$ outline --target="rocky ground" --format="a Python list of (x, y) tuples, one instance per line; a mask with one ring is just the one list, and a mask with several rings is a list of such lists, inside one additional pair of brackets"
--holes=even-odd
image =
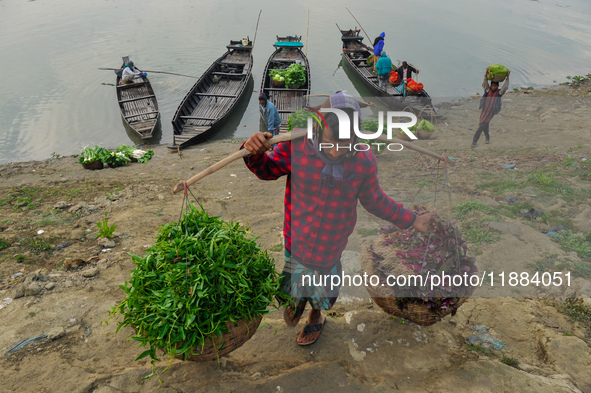
[[(238, 149), (240, 141), (205, 143), (176, 154), (159, 145), (151, 162), (95, 171), (83, 170), (72, 156), (0, 166), (0, 359), (1, 390), (12, 392), (147, 392), (250, 391), (283, 392), (311, 391), (506, 392), (591, 392), (591, 235), (591, 114), (589, 110), (591, 85), (584, 84), (539, 90), (512, 91), (503, 99), (504, 109), (491, 123), (491, 144), (469, 148), (478, 123), (478, 99), (469, 99), (443, 105), (434, 139), (412, 142), (456, 159), (446, 172), (431, 158), (409, 151), (378, 154), (381, 186), (396, 201), (436, 208), (444, 219), (457, 218), (480, 269), (526, 272), (571, 272), (571, 285), (544, 290), (531, 286), (502, 291), (488, 288), (462, 306), (455, 315), (426, 328), (389, 316), (372, 303), (365, 293), (348, 289), (331, 312), (320, 341), (311, 347), (298, 347), (294, 341), (299, 330), (285, 327), (281, 311), (272, 311), (252, 339), (218, 363), (162, 361), (161, 388), (156, 378), (141, 380), (152, 371), (148, 360), (133, 361), (143, 350), (127, 340), (128, 329), (115, 334), (116, 319), (105, 325), (109, 310), (124, 298), (120, 288), (133, 268), (129, 253), (141, 254), (152, 242), (159, 226), (178, 220), (184, 196), (171, 194), (173, 186)], [(248, 225), (275, 257), (280, 270), (284, 181), (264, 182), (257, 179), (238, 161), (191, 187), (192, 192), (208, 211)], [(360, 255), (384, 222), (359, 209), (359, 221), (343, 257), (346, 272), (357, 273)], [(117, 227), (112, 239), (96, 239), (98, 225), (106, 220)], [(523, 213), (536, 208), (541, 214), (530, 221)], [(556, 238), (543, 233), (551, 229), (567, 235)], [(31, 338), (31, 344), (15, 348), (16, 343)]]

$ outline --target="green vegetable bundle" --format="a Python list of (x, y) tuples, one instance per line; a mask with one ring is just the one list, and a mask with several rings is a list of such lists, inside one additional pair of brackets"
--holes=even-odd
[(297, 88), (304, 85), (306, 82), (306, 74), (305, 70), (303, 66), (299, 64), (293, 63), (287, 69), (285, 74), (285, 78), (286, 88)]
[(508, 71), (507, 67), (503, 66), (499, 64), (493, 64), (495, 65), (490, 65), (488, 71), (487, 75), (487, 79), (490, 80), (498, 81), (498, 82), (502, 81), (507, 77)]
[(91, 148), (84, 148), (81, 155), (78, 159), (79, 164), (85, 164), (93, 162), (99, 160), (103, 163), (103, 159), (110, 153), (106, 148), (95, 146)]
[(136, 157), (139, 163), (145, 163), (149, 161), (154, 155), (154, 151), (150, 149), (146, 151), (145, 152), (142, 157)]
[(103, 158), (103, 162), (111, 167), (118, 167), (126, 165), (131, 160), (124, 151), (120, 151), (116, 150), (117, 151), (111, 151), (106, 154)]
[(102, 147), (96, 146), (89, 148), (84, 148), (78, 160), (80, 164), (84, 165), (95, 161), (99, 161), (112, 167), (124, 166), (134, 158), (136, 158), (139, 163), (144, 163), (150, 160), (154, 154), (153, 150), (142, 151), (128, 145), (121, 145), (116, 150), (112, 151)]
[(117, 153), (121, 152), (125, 154), (130, 160), (134, 158), (140, 163), (144, 163), (149, 161), (154, 155), (154, 151), (150, 150), (144, 151), (128, 145), (120, 145), (116, 150)]
[(305, 109), (301, 109), (290, 115), (287, 126), (288, 127), (288, 131), (292, 131), (293, 129), (300, 128), (307, 128), (307, 118), (313, 118), (320, 125), (320, 120), (317, 115), (312, 112)]
[(200, 355), (204, 345), (210, 343), (213, 338), (227, 333), (226, 322), (251, 321), (269, 312), (268, 307), (279, 289), (279, 279), (272, 260), (266, 252), (262, 251), (250, 234), (237, 223), (228, 223), (215, 216), (211, 216), (201, 208), (190, 205), (190, 211), (186, 213), (180, 223), (171, 223), (160, 228), (155, 243), (143, 257), (132, 255), (136, 268), (131, 273), (131, 279), (121, 286), (127, 296), (121, 303), (110, 311), (113, 316), (119, 311), (124, 317), (117, 328), (133, 327), (136, 333), (131, 337), (145, 347), (148, 343), (150, 348), (141, 354), (138, 359), (148, 356), (158, 361), (156, 350), (162, 350), (173, 356), (180, 356), (185, 360), (188, 356)]
[(269, 76), (274, 80), (275, 80), (279, 82), (284, 82), (285, 80), (286, 70), (270, 70), (269, 72)]
[(362, 130), (368, 132), (375, 132), (378, 130), (379, 126), (379, 120), (367, 120), (362, 123)]
[(122, 152), (123, 153), (129, 158), (133, 157), (133, 151), (136, 150), (135, 147), (134, 147), (127, 145), (121, 145), (114, 151), (118, 152)]
[(435, 129), (435, 128), (432, 123), (425, 119), (423, 119), (416, 125), (416, 129), (419, 130), (430, 131), (434, 131)]

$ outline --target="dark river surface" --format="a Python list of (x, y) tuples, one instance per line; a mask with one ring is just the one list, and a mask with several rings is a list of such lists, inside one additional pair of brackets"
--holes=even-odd
[[(122, 56), (130, 56), (140, 68), (199, 76), (222, 54), (231, 39), (254, 38), (258, 14), (262, 11), (255, 42), (252, 93), (214, 138), (244, 137), (259, 129), (259, 117), (256, 100), (265, 64), (272, 51), (276, 35), (301, 35), (311, 67), (312, 94), (329, 94), (341, 89), (362, 97), (367, 91), (341, 67), (341, 42), (337, 24), (344, 29), (362, 26), (369, 36), (370, 44), (380, 32), (386, 32), (385, 49), (393, 60), (407, 60), (421, 69), (419, 79), (433, 98), (463, 97), (481, 91), (482, 76), (487, 65), (499, 63), (511, 69), (511, 87), (529, 86), (538, 87), (566, 81), (566, 75), (584, 75), (591, 71), (591, 3), (587, 0), (500, 0), (496, 1), (466, 0), (394, 2), (383, 0), (364, 2), (347, 0), (319, 1), (297, 0), (286, 2), (259, 0), (248, 1), (130, 0), (0, 0), (0, 163), (50, 158), (53, 153), (63, 155), (79, 153), (83, 147), (97, 145), (112, 147), (133, 142), (124, 128), (116, 100), (114, 72), (96, 69), (100, 67), (120, 67)], [(171, 120), (177, 107), (196, 79), (163, 74), (149, 73), (161, 110), (161, 134), (156, 140), (164, 145), (172, 142)], [(355, 15), (357, 23), (345, 7)]]

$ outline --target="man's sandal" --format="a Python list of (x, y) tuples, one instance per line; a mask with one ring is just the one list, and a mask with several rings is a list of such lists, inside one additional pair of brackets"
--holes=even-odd
[[(312, 326), (306, 324), (304, 328), (300, 333), (296, 341), (298, 345), (302, 346), (306, 346), (314, 344), (318, 340), (326, 322), (326, 316), (324, 320), (321, 324), (312, 325)], [(311, 334), (317, 333), (316, 338), (310, 341), (300, 342), (300, 340), (305, 338)]]

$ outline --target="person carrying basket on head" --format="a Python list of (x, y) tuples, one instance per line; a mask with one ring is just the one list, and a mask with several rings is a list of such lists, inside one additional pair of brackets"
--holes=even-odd
[(490, 144), (489, 126), (490, 122), (494, 116), (500, 112), (501, 108), (501, 98), (505, 93), (509, 86), (509, 80), (510, 70), (507, 70), (506, 80), (499, 91), (499, 82), (491, 81), (489, 85), (488, 79), (489, 67), (487, 67), (482, 85), (485, 91), (481, 99), (479, 109), (481, 109), (480, 124), (473, 138), (472, 147), (475, 148), (482, 132), (484, 132), (486, 140), (486, 144)]

